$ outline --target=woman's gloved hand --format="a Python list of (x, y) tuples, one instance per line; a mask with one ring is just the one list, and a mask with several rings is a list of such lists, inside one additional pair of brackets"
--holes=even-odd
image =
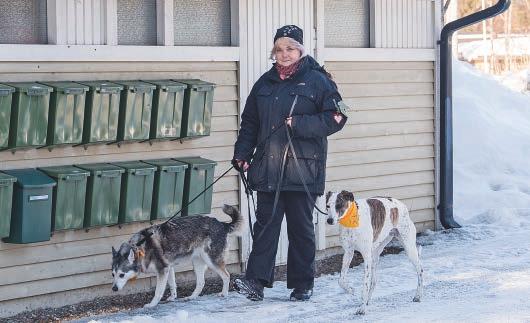
[(237, 171), (242, 172), (240, 171), (246, 172), (249, 167), (249, 165), (245, 160), (241, 160), (233, 158), (231, 162), (231, 163)]

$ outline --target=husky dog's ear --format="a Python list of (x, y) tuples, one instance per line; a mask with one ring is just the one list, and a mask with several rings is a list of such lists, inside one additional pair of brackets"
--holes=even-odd
[(353, 193), (352, 193), (348, 191), (343, 190), (342, 192), (341, 190), (341, 194), (342, 196), (345, 200), (353, 202), (354, 201), (354, 197)]
[(134, 263), (135, 259), (135, 255), (133, 249), (131, 249), (129, 253), (128, 260), (131, 265)]
[(112, 254), (113, 258), (115, 258), (117, 254), (117, 252), (112, 245)]

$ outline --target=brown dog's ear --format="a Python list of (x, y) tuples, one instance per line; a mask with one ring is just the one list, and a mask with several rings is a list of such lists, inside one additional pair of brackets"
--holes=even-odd
[(327, 205), (327, 202), (328, 204), (330, 198), (333, 193), (332, 191), (328, 191), (326, 194), (325, 200)]
[(341, 193), (342, 197), (346, 200), (353, 202), (354, 200), (354, 196), (352, 192), (347, 191), (343, 190)]

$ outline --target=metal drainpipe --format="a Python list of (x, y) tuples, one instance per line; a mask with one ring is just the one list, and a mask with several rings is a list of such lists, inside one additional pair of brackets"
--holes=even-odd
[(452, 53), (451, 49), (452, 45), (452, 34), (456, 31), (470, 25), (495, 16), (503, 12), (509, 8), (511, 0), (501, 0), (493, 6), (446, 24), (442, 29), (439, 43), (440, 47), (440, 140), (440, 167), (442, 173), (440, 177), (440, 205), (438, 206), (440, 221), (444, 228), (448, 229), (462, 227), (453, 219), (453, 142), (452, 119)]

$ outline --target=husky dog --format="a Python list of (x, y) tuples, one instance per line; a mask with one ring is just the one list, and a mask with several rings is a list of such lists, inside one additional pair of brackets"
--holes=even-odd
[(225, 257), (228, 245), (227, 239), (229, 235), (239, 235), (243, 220), (237, 208), (225, 204), (222, 211), (232, 218), (231, 223), (223, 223), (212, 217), (198, 215), (175, 218), (168, 222), (146, 228), (133, 235), (129, 241), (122, 244), (118, 252), (112, 246), (112, 261), (113, 291), (121, 290), (128, 280), (136, 278), (142, 272), (153, 272), (157, 274), (157, 282), (154, 298), (143, 307), (152, 307), (157, 306), (163, 295), (168, 282), (171, 294), (167, 300), (173, 302), (177, 297), (174, 266), (187, 260), (192, 262), (196, 277), (196, 287), (192, 294), (186, 299), (193, 299), (199, 296), (204, 286), (204, 273), (209, 268), (215, 272), (222, 278), (223, 286), (220, 296), (227, 296), (229, 287), (230, 275), (225, 266)]
[(423, 291), (423, 271), (419, 256), (421, 249), (416, 248), (416, 229), (405, 204), (395, 198), (385, 197), (378, 197), (354, 200), (354, 195), (346, 190), (339, 193), (329, 191), (326, 195), (326, 207), (328, 215), (327, 223), (333, 225), (339, 220), (356, 213), (356, 217), (351, 227), (340, 225), (340, 241), (345, 252), (343, 256), (342, 267), (338, 284), (347, 292), (353, 295), (353, 288), (347, 285), (345, 276), (354, 255), (355, 249), (361, 253), (364, 260), (364, 276), (362, 302), (356, 314), (364, 314), (376, 284), (375, 270), (384, 247), (395, 237), (401, 242), (407, 255), (417, 271), (418, 280), (416, 294), (412, 301), (420, 302)]

